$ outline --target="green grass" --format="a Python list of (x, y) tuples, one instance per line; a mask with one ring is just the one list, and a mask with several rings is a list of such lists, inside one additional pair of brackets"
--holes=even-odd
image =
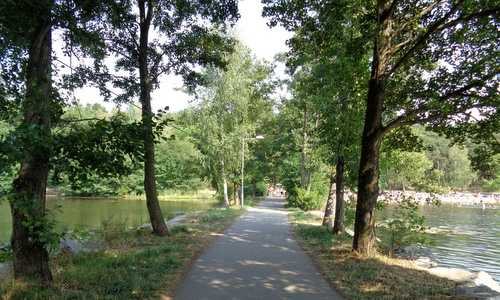
[(261, 197), (259, 196), (255, 197), (251, 196), (245, 196), (244, 203), (245, 207), (254, 207), (258, 205), (265, 197)]
[(455, 282), (434, 276), (416, 267), (413, 262), (406, 260), (393, 258), (379, 254), (368, 257), (363, 257), (351, 252), (352, 238), (347, 235), (334, 236), (321, 224), (321, 219), (300, 211), (293, 211), (290, 215), (296, 238), (304, 249), (316, 263), (328, 281), (342, 294), (349, 299), (459, 299), (453, 295), (453, 289), (457, 286)]
[[(214, 195), (214, 191), (206, 189), (200, 189), (202, 190), (184, 191), (174, 191), (162, 192), (159, 196), (159, 201), (191, 201), (201, 199), (206, 199), (206, 201), (210, 201), (217, 202), (217, 200)], [(118, 197), (131, 200), (145, 200), (145, 195), (124, 195)]]
[(106, 242), (106, 250), (95, 253), (72, 255), (60, 255), (51, 261), (54, 280), (52, 287), (48, 288), (43, 288), (28, 282), (14, 281), (3, 283), (0, 287), (0, 293), (3, 299), (154, 299), (171, 297), (176, 285), (184, 272), (189, 268), (191, 262), (216, 235), (212, 233), (220, 233), (238, 216), (244, 211), (236, 209), (212, 209), (189, 217), (187, 224), (172, 228), (170, 236), (164, 237), (157, 237), (144, 230), (123, 231), (119, 234), (108, 235)]

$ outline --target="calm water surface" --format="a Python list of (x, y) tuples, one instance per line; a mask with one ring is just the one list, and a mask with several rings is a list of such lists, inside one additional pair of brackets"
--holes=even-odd
[(432, 254), (430, 258), (440, 266), (449, 267), (464, 268), (475, 271), (484, 271), (490, 274), (496, 281), (500, 282), (500, 209), (489, 208), (484, 210), (480, 208), (466, 207), (459, 207), (443, 203), (440, 207), (424, 206), (420, 209), (426, 218), (427, 225), (438, 228), (446, 232), (445, 234), (429, 235), (433, 242), (429, 248)]
[[(63, 198), (49, 197), (47, 201), (47, 205), (51, 210), (55, 212), (56, 219), (61, 227), (72, 228), (82, 227), (87, 228), (97, 228), (101, 226), (103, 222), (112, 220), (125, 221), (128, 225), (133, 226), (149, 223), (146, 205), (145, 201), (114, 198)], [(217, 203), (210, 199), (193, 199), (195, 200), (160, 201), (160, 205), (164, 213), (165, 217), (174, 215), (181, 212), (201, 210), (215, 206)], [(0, 243), (9, 242), (11, 231), (11, 218), (9, 205), (5, 200), (0, 203)]]

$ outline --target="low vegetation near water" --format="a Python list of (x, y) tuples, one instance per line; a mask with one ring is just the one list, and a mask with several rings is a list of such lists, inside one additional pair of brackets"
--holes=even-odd
[(61, 254), (52, 261), (52, 268), (54, 276), (54, 281), (51, 287), (45, 288), (27, 282), (15, 281), (6, 282), (0, 285), (0, 299), (152, 299), (167, 299), (172, 296), (176, 285), (193, 260), (217, 234), (223, 231), (244, 210), (229, 208), (216, 208), (200, 213), (189, 215), (186, 224), (172, 228), (170, 236), (164, 237), (152, 236), (148, 230), (128, 230), (123, 226), (110, 226), (103, 232), (106, 244), (106, 250), (95, 253), (84, 253), (75, 255)]
[(303, 248), (313, 259), (317, 264), (326, 279), (343, 295), (349, 299), (461, 299), (454, 294), (455, 282), (434, 276), (418, 268), (412, 261), (394, 258), (380, 254), (369, 256), (359, 256), (352, 252), (352, 237), (345, 235), (334, 235), (321, 225), (321, 219), (311, 214), (298, 211), (290, 214), (295, 236)]

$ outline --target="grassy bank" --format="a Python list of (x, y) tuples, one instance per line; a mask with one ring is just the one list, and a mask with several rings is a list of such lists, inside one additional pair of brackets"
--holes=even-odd
[(3, 283), (0, 287), (0, 293), (2, 299), (155, 299), (170, 299), (177, 284), (189, 267), (194, 258), (243, 211), (238, 209), (211, 209), (207, 211), (189, 216), (185, 225), (174, 227), (169, 237), (155, 237), (145, 230), (120, 230), (116, 228), (110, 229), (105, 234), (106, 250), (102, 252), (73, 255), (60, 255), (51, 261), (54, 278), (53, 286), (49, 288), (42, 288), (26, 282), (12, 281)]
[[(165, 192), (160, 192), (158, 197), (160, 201), (186, 201), (184, 200), (190, 201), (198, 199), (207, 199), (207, 201), (218, 201), (215, 198), (215, 192), (211, 190), (207, 189), (200, 189), (202, 190), (182, 191), (175, 191), (173, 190)], [(130, 195), (114, 196), (119, 197), (124, 199), (137, 200), (145, 200), (145, 195), (140, 195), (128, 194)]]
[(415, 266), (411, 261), (393, 258), (382, 255), (375, 255), (371, 257), (360, 257), (351, 252), (352, 239), (349, 235), (334, 236), (321, 225), (321, 218), (299, 211), (290, 214), (295, 236), (303, 248), (316, 263), (327, 280), (342, 294), (349, 299), (459, 299), (452, 293), (457, 284), (452, 281), (431, 275)]

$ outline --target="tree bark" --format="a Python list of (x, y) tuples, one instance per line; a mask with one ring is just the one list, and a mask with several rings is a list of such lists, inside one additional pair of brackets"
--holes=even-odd
[(222, 169), (223, 189), (223, 191), (224, 203), (226, 207), (230, 207), (230, 204), (228, 196), (228, 186), (226, 177), (225, 173), (224, 162), (223, 160), (221, 161)]
[(353, 249), (359, 253), (364, 254), (369, 254), (373, 253), (375, 244), (375, 237), (374, 226), (375, 222), (374, 213), (374, 209), (377, 201), (379, 189), (379, 158), (380, 146), (382, 138), (382, 107), (384, 95), (384, 81), (380, 80), (370, 79), (365, 122), (362, 138), (362, 143), (359, 172), (358, 177), (358, 187), (356, 211), (355, 227), (353, 243)]
[(360, 161), (358, 177), (358, 187), (354, 238), (353, 239), (353, 250), (361, 254), (371, 255), (375, 250), (375, 224), (374, 211), (379, 192), (379, 163), (380, 147), (384, 131), (382, 121), (385, 93), (385, 87), (386, 77), (390, 68), (391, 44), (391, 38), (393, 27), (391, 13), (394, 2), (381, 0), (377, 2), (377, 33), (374, 41), (371, 74), (368, 89), (364, 129), (363, 129)]
[(50, 15), (50, 7), (41, 10), (31, 35), (30, 40), (29, 56), (26, 71), (26, 93), (22, 108), (24, 115), (21, 128), (29, 129), (30, 138), (22, 140), (23, 154), (19, 173), (13, 183), (14, 194), (10, 201), (13, 224), (11, 242), (14, 257), (13, 262), (15, 278), (33, 278), (47, 285), (53, 280), (49, 266), (49, 257), (46, 244), (41, 236), (48, 228), (44, 228), (46, 213), (45, 209), (46, 195), (46, 188), (49, 169), (50, 148), (49, 143), (51, 132), (51, 53), (52, 49)]
[[(153, 12), (153, 7), (150, 0), (138, 0), (140, 16), (140, 33), (139, 56), (140, 95), (140, 100), (142, 107), (142, 114), (145, 158), (144, 163), (144, 186), (148, 211), (154, 234), (161, 236), (168, 235), (168, 230), (159, 204), (156, 186), (155, 161), (155, 148), (153, 132), (153, 117), (151, 105), (151, 81), (148, 64), (148, 35)], [(147, 13), (146, 10), (146, 2), (147, 4)]]
[(335, 176), (332, 167), (332, 170), (330, 176), (330, 187), (328, 196), (325, 208), (322, 224), (324, 226), (328, 225), (328, 223), (330, 220), (333, 213), (334, 207), (335, 201), (334, 203), (335, 189), (334, 190), (335, 182)]
[(335, 181), (336, 189), (336, 195), (335, 216), (333, 230), (333, 234), (340, 234), (345, 231), (344, 222), (345, 201), (344, 200), (344, 159), (342, 155), (337, 156), (336, 171)]

